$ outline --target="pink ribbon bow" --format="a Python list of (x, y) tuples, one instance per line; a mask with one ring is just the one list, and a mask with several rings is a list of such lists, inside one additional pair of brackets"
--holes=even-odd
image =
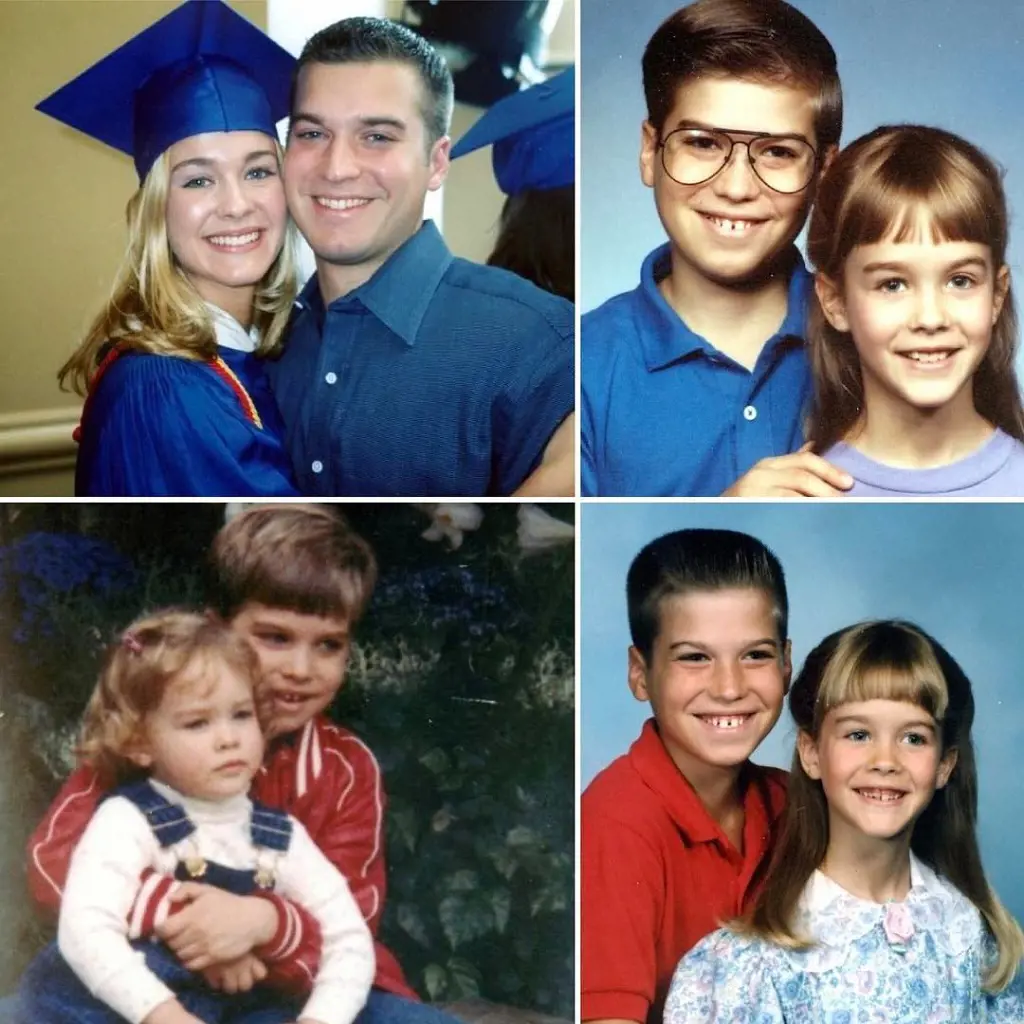
[(883, 926), (888, 942), (895, 947), (905, 947), (899, 951), (904, 951), (907, 944), (914, 934), (914, 926), (909, 912), (904, 903), (888, 903), (886, 907), (883, 922)]

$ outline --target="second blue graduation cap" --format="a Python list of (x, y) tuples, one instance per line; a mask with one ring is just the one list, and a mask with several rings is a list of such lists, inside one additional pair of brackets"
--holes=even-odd
[(487, 110), (452, 149), (452, 159), (493, 144), (492, 162), (498, 185), (505, 194), (514, 195), (530, 190), (544, 190), (573, 184), (575, 177), (575, 147), (574, 68), (570, 67), (552, 78), (500, 100)]
[(141, 181), (161, 154), (177, 141), (206, 132), (254, 130), (276, 137), (275, 123), (288, 115), (294, 57), (220, 0), (189, 0), (115, 50), (38, 104), (36, 109), (133, 157)]

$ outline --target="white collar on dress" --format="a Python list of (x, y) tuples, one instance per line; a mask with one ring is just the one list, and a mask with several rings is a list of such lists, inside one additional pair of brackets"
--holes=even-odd
[[(836, 955), (881, 924), (893, 908), (893, 903), (880, 904), (854, 896), (819, 870), (814, 873), (804, 889), (795, 917), (796, 931), (816, 940), (817, 945), (807, 952), (809, 969), (830, 969)], [(962, 955), (969, 947), (977, 945), (984, 935), (979, 910), (955, 887), (912, 854), (910, 854), (911, 887), (903, 903), (898, 905), (912, 923), (914, 932), (921, 931), (932, 935), (937, 945), (952, 956)]]
[(205, 304), (211, 315), (216, 336), (218, 346), (249, 353), (253, 352), (259, 343), (260, 337), (258, 330), (254, 325), (248, 331), (233, 317), (212, 303), (206, 302)]

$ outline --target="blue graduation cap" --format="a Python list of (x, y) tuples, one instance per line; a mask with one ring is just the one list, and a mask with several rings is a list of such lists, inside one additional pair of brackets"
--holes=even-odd
[(189, 0), (112, 52), (37, 105), (38, 110), (133, 157), (141, 182), (161, 153), (178, 141), (205, 132), (255, 130), (276, 137), (275, 123), (288, 115), (294, 57), (220, 0)]
[(453, 159), (488, 145), (493, 145), (492, 162), (498, 185), (506, 195), (515, 195), (528, 190), (544, 190), (572, 184), (575, 179), (575, 151), (574, 66), (548, 80), (504, 98), (491, 106), (454, 146), (451, 155)]

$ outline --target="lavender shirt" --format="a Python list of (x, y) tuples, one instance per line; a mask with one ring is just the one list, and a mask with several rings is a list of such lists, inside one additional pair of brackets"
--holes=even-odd
[(849, 473), (855, 480), (854, 486), (845, 494), (855, 497), (1024, 497), (1024, 445), (997, 428), (990, 438), (976, 451), (964, 458), (944, 466), (925, 469), (910, 469), (890, 466), (871, 459), (841, 441), (823, 453), (823, 458)]

